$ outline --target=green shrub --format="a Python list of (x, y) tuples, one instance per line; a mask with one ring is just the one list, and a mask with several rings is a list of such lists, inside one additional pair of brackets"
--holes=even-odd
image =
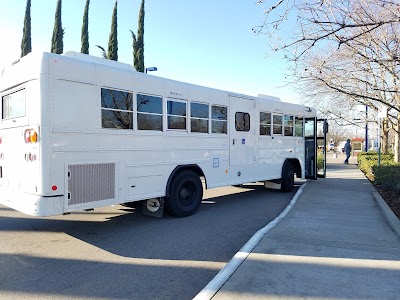
[(372, 169), (374, 176), (374, 184), (376, 184), (382, 186), (382, 187), (387, 189), (391, 189), (397, 192), (400, 192), (400, 164), (398, 163), (394, 163), (394, 161), (392, 165), (377, 166), (373, 166)]
[[(373, 167), (378, 166), (378, 153), (375, 151), (371, 151), (367, 152), (362, 152), (358, 155), (357, 159), (359, 168), (361, 170), (366, 174), (366, 176), (372, 180), (374, 176)], [(394, 163), (393, 154), (381, 154), (380, 158), (380, 162), (381, 166), (391, 166), (396, 165), (398, 164)]]
[(319, 153), (317, 157), (317, 170), (320, 170), (324, 168), (324, 155), (323, 153)]

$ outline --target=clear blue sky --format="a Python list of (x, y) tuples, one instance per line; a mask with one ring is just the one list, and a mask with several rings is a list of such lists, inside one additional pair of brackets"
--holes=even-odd
[[(177, 0), (147, 0), (145, 10), (145, 67), (157, 67), (159, 71), (151, 73), (153, 75), (250, 95), (265, 94), (279, 97), (284, 101), (299, 103), (298, 95), (286, 87), (282, 87), (285, 83), (285, 63), (280, 53), (269, 57), (265, 35), (255, 36), (251, 29), (262, 21), (263, 7), (255, 4), (256, 0), (203, 0), (199, 1)], [(0, 51), (0, 67), (19, 57), (26, 0), (2, 1), (0, 8), (0, 36), (2, 40)], [(32, 43), (33, 51), (49, 51), (54, 23), (54, 17), (57, 0), (32, 0), (31, 16), (32, 20)], [(101, 52), (95, 45), (101, 45), (107, 49), (114, 0), (91, 0), (89, 19), (90, 55), (101, 56)], [(139, 9), (141, 0), (118, 0), (118, 22), (119, 62), (133, 64), (131, 29), (136, 33)], [(85, 0), (64, 0), (62, 8), (62, 23), (65, 30), (64, 41), (64, 51), (80, 51), (81, 26)]]

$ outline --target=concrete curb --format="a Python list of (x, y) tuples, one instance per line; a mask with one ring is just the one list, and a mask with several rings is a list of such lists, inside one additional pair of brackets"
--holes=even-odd
[(377, 191), (372, 191), (372, 193), (378, 205), (387, 221), (397, 235), (400, 237), (400, 221), (397, 217), (392, 211), (386, 203), (385, 201)]
[(298, 199), (302, 193), (309, 181), (306, 181), (299, 189), (296, 193), (287, 207), (281, 212), (279, 216), (269, 223), (264, 227), (255, 233), (251, 238), (234, 256), (225, 266), (192, 300), (210, 300), (221, 288), (229, 279), (233, 274), (245, 260), (252, 251), (258, 244), (265, 235), (278, 224), (281, 220), (287, 216), (287, 215), (295, 205)]

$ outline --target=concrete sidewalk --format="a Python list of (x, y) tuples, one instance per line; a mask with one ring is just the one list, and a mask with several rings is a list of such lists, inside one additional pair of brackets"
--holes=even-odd
[(327, 178), (312, 181), (306, 186), (297, 203), (289, 213), (279, 224), (266, 234), (245, 260), (212, 299), (400, 299), (400, 237), (392, 230), (377, 204), (371, 192), (376, 191), (355, 164), (355, 158), (350, 159), (350, 165), (344, 165), (341, 155), (338, 159), (328, 158)]

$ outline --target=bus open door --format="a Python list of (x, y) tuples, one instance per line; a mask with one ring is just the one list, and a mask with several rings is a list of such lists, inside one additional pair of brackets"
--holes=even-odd
[(326, 178), (326, 136), (328, 132), (328, 124), (326, 119), (306, 118), (305, 121), (305, 179), (317, 179), (317, 177)]

